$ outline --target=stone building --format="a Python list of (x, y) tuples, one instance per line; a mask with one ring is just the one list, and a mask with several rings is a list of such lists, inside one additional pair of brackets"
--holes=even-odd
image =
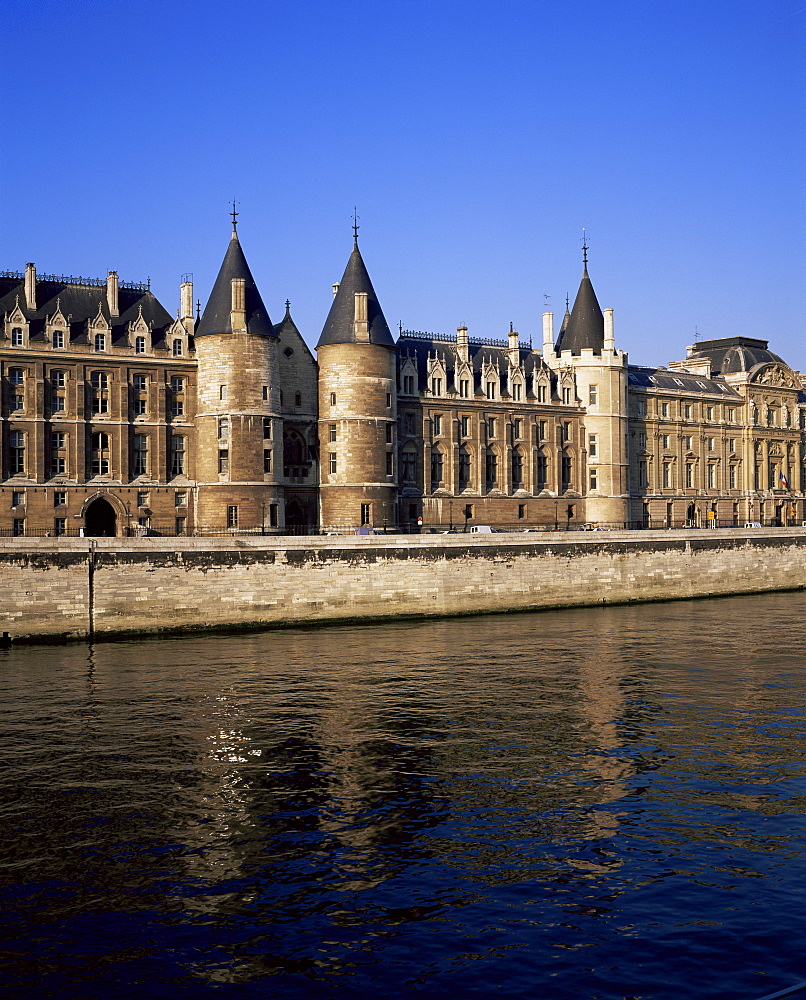
[(500, 339), (472, 337), (464, 325), (448, 335), (389, 329), (356, 239), (313, 356), (291, 317), (288, 300), (282, 322), (273, 324), (243, 252), (234, 219), (231, 238), (205, 308), (194, 315), (192, 281), (181, 282), (177, 314), (173, 319), (145, 284), (121, 282), (113, 270), (102, 280), (22, 272), (0, 272), (0, 363), (2, 370), (0, 534), (87, 534), (459, 530), (478, 523), (517, 531), (529, 528), (726, 526), (758, 521), (782, 524), (806, 521), (806, 402), (801, 377), (759, 339), (739, 336), (693, 344), (684, 360), (655, 368), (633, 367), (615, 342), (613, 309), (600, 309), (584, 256), (580, 288), (555, 337), (552, 313), (543, 314), (541, 346), (526, 345), (512, 328)]

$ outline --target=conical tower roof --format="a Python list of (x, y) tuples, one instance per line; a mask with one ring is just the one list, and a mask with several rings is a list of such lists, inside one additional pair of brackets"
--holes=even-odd
[(587, 262), (585, 258), (583, 275), (571, 313), (566, 324), (565, 319), (556, 343), (556, 352), (570, 351), (574, 355), (579, 355), (582, 350), (591, 350), (596, 354), (601, 354), (604, 342), (604, 317), (588, 274)]
[(249, 334), (272, 338), (276, 337), (269, 315), (248, 265), (239, 241), (235, 225), (233, 225), (233, 233), (218, 275), (196, 331), (195, 337), (217, 334), (232, 334), (232, 307), (231, 279), (243, 279), (245, 283), (245, 306), (246, 326)]
[(316, 348), (328, 345), (356, 342), (354, 326), (355, 310), (355, 293), (367, 293), (367, 317), (370, 343), (395, 348), (395, 343), (384, 316), (358, 247), (358, 243), (356, 239), (342, 279), (332, 304)]

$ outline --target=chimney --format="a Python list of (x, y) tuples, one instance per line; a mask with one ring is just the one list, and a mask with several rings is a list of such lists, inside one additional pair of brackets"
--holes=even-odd
[(233, 278), (231, 281), (231, 311), (245, 313), (245, 279), (241, 278)]
[(543, 352), (544, 356), (548, 353), (553, 352), (554, 348), (553, 317), (553, 312), (543, 312)]
[(368, 305), (368, 293), (364, 292), (357, 292), (354, 296), (354, 334), (357, 342), (369, 342)]
[(26, 264), (25, 277), (25, 295), (27, 308), (32, 311), (36, 311), (36, 269), (35, 264), (30, 262)]
[(466, 363), (469, 361), (468, 334), (468, 329), (465, 325), (457, 327), (457, 352), (461, 360)]
[(519, 362), (519, 334), (513, 330), (511, 323), (508, 338), (508, 346), (509, 360), (511, 365), (517, 365)]
[(107, 281), (107, 301), (111, 317), (115, 318), (119, 316), (119, 303), (118, 299), (119, 287), (118, 273), (115, 271), (109, 271)]
[(614, 331), (614, 324), (613, 319), (614, 311), (611, 307), (603, 311), (604, 317), (604, 340), (603, 347), (605, 351), (615, 352)]
[(193, 282), (188, 280), (183, 282), (180, 286), (180, 315), (183, 320), (193, 319)]

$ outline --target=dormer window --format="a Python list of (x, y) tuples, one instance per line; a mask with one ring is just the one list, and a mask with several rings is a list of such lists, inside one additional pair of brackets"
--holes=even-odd
[(64, 340), (64, 330), (54, 330), (52, 336), (52, 344), (53, 348), (58, 349), (63, 349), (65, 341)]
[(94, 338), (94, 347), (96, 351), (102, 352), (106, 350), (106, 334), (96, 334)]
[(18, 347), (24, 346), (24, 337), (23, 330), (18, 327), (12, 329), (11, 342), (11, 346)]
[(172, 352), (174, 357), (178, 357), (182, 356), (183, 352), (183, 343), (181, 338), (174, 338), (172, 346)]
[(146, 353), (146, 338), (143, 336), (139, 336), (135, 338), (135, 354), (141, 355)]
[(486, 386), (486, 398), (491, 400), (496, 398), (496, 385), (494, 381), (487, 381)]
[(441, 395), (442, 389), (442, 379), (440, 378), (436, 377), (432, 379), (432, 395)]

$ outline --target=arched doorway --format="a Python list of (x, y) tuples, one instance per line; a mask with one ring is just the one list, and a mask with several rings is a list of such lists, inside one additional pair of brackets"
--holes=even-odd
[(110, 537), (116, 537), (116, 517), (115, 510), (109, 502), (102, 497), (97, 497), (87, 508), (85, 514), (85, 535), (93, 537), (103, 536)]

